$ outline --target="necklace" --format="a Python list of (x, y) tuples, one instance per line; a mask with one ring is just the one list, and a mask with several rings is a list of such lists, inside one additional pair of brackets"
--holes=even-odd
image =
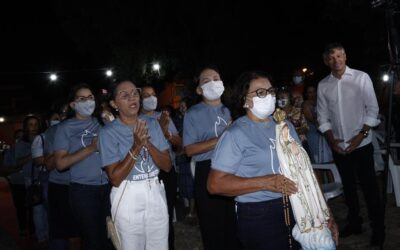
[(147, 178), (149, 187), (151, 190), (150, 173), (150, 169), (151, 171), (149, 164), (149, 155), (147, 147), (143, 147), (143, 154), (141, 151), (140, 156), (141, 158), (145, 167), (147, 168)]

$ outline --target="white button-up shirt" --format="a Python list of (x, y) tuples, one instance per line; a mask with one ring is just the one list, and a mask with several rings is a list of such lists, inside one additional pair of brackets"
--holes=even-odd
[[(346, 67), (345, 72), (339, 80), (331, 74), (319, 82), (317, 97), (317, 110), (319, 126), (319, 130), (323, 133), (331, 129), (335, 139), (342, 139), (345, 143), (339, 144), (344, 150), (348, 145), (346, 142), (358, 134), (362, 129), (364, 124), (373, 127), (377, 126), (380, 122), (377, 118), (378, 117), (379, 109), (372, 82), (369, 76), (364, 72)], [(364, 139), (358, 147), (364, 146), (371, 142), (371, 132), (368, 137)]]

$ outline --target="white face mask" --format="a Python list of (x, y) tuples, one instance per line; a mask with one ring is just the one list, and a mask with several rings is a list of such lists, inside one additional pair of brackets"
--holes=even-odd
[(95, 109), (95, 101), (93, 100), (86, 100), (88, 101), (80, 102), (75, 102), (74, 110), (80, 114), (81, 116), (86, 117), (91, 116), (93, 113)]
[(222, 81), (210, 81), (205, 84), (201, 86), (201, 87), (203, 91), (203, 95), (206, 99), (211, 101), (216, 100), (220, 98), (224, 91), (224, 86)]
[(278, 107), (282, 108), (286, 106), (287, 106), (288, 102), (288, 99), (286, 98), (282, 99), (278, 99), (277, 103)]
[(267, 97), (261, 98), (257, 96), (253, 97), (253, 106), (250, 110), (257, 118), (261, 119), (265, 119), (273, 113), (275, 109), (275, 104), (276, 100), (275, 96), (270, 95), (265, 96)]
[(51, 120), (50, 122), (50, 126), (53, 126), (60, 123), (60, 121), (58, 120)]
[(292, 80), (293, 80), (293, 83), (297, 85), (301, 83), (302, 81), (303, 83), (303, 77), (301, 76), (294, 76)]
[(153, 96), (148, 97), (144, 98), (142, 104), (143, 102), (143, 109), (147, 111), (152, 111), (156, 109), (157, 105), (157, 97)]

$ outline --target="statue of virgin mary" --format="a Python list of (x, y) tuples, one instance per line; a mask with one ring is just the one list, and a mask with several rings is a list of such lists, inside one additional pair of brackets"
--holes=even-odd
[(282, 174), (297, 184), (298, 192), (289, 196), (290, 201), (296, 223), (292, 232), (293, 237), (299, 242), (304, 250), (318, 249), (321, 250), (336, 249), (335, 243), (332, 237), (331, 232), (328, 227), (328, 221), (330, 217), (330, 213), (323, 195), (314, 174), (312, 166), (308, 155), (302, 146), (292, 138), (289, 132), (288, 126), (285, 120), (286, 116), (283, 110), (278, 109), (275, 111), (274, 118), (277, 122), (276, 129), (276, 148)]

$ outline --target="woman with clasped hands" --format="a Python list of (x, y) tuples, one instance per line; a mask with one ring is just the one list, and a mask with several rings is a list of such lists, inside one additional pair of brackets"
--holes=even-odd
[(139, 89), (130, 81), (121, 81), (113, 84), (110, 89), (110, 105), (117, 113), (117, 118), (102, 129), (99, 136), (99, 146), (102, 163), (113, 186), (111, 193), (111, 200), (112, 206), (111, 213), (115, 222), (122, 249), (134, 249), (141, 250), (148, 249), (161, 250), (168, 249), (168, 215), (164, 185), (158, 179), (159, 168), (169, 173), (171, 166), (171, 162), (168, 152), (169, 147), (157, 119), (143, 116), (139, 117), (140, 99)]

